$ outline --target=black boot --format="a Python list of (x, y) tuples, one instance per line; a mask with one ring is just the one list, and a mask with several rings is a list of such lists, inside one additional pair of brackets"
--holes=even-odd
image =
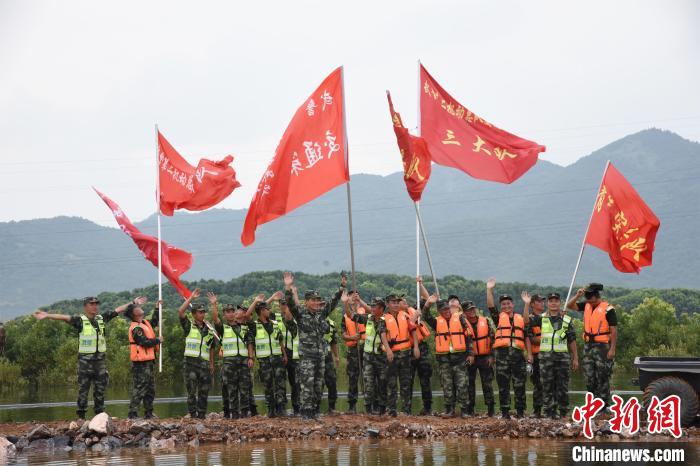
[(397, 417), (397, 411), (394, 409), (389, 409), (388, 411), (388, 415), (392, 417)]
[(488, 405), (487, 406), (487, 416), (489, 417), (493, 417), (495, 414), (494, 404), (490, 404)]
[(511, 419), (509, 412), (509, 410), (502, 410), (502, 419)]
[(472, 406), (468, 406), (466, 410), (466, 414), (469, 416), (474, 416), (474, 407)]
[(275, 404), (270, 406), (268, 406), (268, 410), (267, 415), (268, 418), (273, 418), (277, 417), (277, 412)]
[(454, 409), (452, 406), (448, 405), (445, 406), (445, 411), (442, 416), (445, 417), (453, 417), (455, 413), (454, 414)]
[(348, 410), (345, 412), (348, 414), (356, 414), (357, 412), (356, 407), (356, 403), (350, 403), (349, 406)]
[(515, 418), (516, 417), (518, 419), (524, 418), (524, 411), (522, 410), (517, 410)]
[(432, 413), (432, 409), (431, 402), (424, 402), (423, 405), (423, 407), (419, 414), (419, 415), (424, 416), (431, 415)]
[(541, 414), (541, 409), (539, 408), (537, 408), (534, 410), (533, 417), (538, 419), (542, 417)]
[(337, 414), (336, 410), (335, 409), (335, 402), (329, 402), (328, 409), (328, 415), (332, 415)]
[(281, 404), (277, 406), (277, 412), (276, 410), (277, 417), (283, 417), (281, 418), (287, 417), (286, 409), (284, 404)]
[(384, 406), (379, 406), (378, 409), (378, 415), (380, 416), (384, 415), (386, 411), (386, 407)]

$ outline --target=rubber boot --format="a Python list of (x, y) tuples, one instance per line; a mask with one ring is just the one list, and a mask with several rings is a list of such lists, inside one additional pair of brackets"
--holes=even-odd
[(348, 410), (345, 412), (348, 414), (356, 414), (357, 412), (355, 403), (350, 403), (349, 406)]
[(430, 402), (424, 402), (422, 410), (420, 411), (419, 415), (424, 416), (431, 415), (432, 413), (432, 407)]
[(510, 415), (508, 410), (502, 410), (502, 419), (511, 419)]
[(489, 417), (493, 417), (495, 414), (494, 404), (490, 404), (488, 405), (487, 406), (487, 416)]

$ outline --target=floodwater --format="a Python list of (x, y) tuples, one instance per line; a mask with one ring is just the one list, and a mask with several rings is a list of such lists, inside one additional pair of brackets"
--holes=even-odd
[(219, 465), (344, 465), (348, 466), (373, 465), (393, 465), (397, 466), (420, 465), (475, 465), (484, 466), (499, 465), (547, 466), (567, 463), (570, 453), (570, 443), (547, 440), (485, 440), (401, 441), (341, 441), (276, 443), (229, 445), (211, 445), (165, 452), (153, 452), (141, 449), (123, 449), (105, 453), (65, 453), (21, 455), (8, 464), (26, 465), (76, 466), (83, 465), (146, 465), (150, 466), (181, 465), (214, 466)]

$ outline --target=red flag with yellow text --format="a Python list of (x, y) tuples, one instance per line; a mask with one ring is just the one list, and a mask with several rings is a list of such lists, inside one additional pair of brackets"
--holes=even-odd
[(404, 168), (404, 179), (407, 189), (409, 195), (414, 202), (420, 201), (422, 194), (431, 174), (431, 156), (424, 139), (410, 134), (407, 128), (404, 127), (399, 113), (394, 108), (390, 94), (387, 90), (387, 96), (394, 129), (401, 155)]
[(421, 135), (425, 140), (435, 163), (459, 169), (478, 179), (509, 184), (516, 180), (537, 163), (539, 153), (545, 151), (545, 147), (536, 143), (519, 137), (496, 127), (473, 113), (450, 96), (421, 65), (420, 70), (420, 107)]
[(642, 267), (651, 265), (656, 235), (660, 225), (660, 221), (632, 186), (610, 162), (607, 168), (597, 197), (585, 242), (608, 253), (614, 267), (621, 272), (638, 274)]
[(158, 155), (160, 199), (160, 210), (164, 215), (172, 216), (175, 209), (184, 209), (192, 211), (199, 211), (204, 210), (215, 205), (227, 197), (235, 189), (241, 186), (237, 180), (235, 170), (230, 165), (233, 160), (233, 156), (229, 155), (220, 161), (213, 161), (206, 159), (201, 159), (196, 167), (189, 164), (173, 147), (159, 131), (158, 134)]
[(255, 232), (258, 226), (271, 221), (310, 201), (337, 186), (349, 181), (344, 114), (343, 70), (339, 67), (328, 76), (297, 110), (278, 145), (273, 158), (262, 177), (249, 207), (240, 240), (245, 247), (255, 242)]
[[(134, 241), (144, 257), (158, 268), (158, 238), (142, 233), (129, 219), (115, 202), (95, 188), (93, 188), (103, 201), (105, 202), (112, 212), (121, 230)], [(192, 255), (188, 252), (170, 245), (164, 241), (161, 241), (161, 269), (163, 274), (177, 290), (179, 294), (186, 298), (190, 296), (191, 292), (179, 280), (180, 275), (186, 272), (192, 266)]]

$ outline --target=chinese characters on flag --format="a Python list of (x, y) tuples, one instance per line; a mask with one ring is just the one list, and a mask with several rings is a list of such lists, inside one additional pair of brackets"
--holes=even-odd
[(545, 147), (507, 132), (494, 126), (464, 107), (448, 94), (421, 65), (420, 70), (420, 104), (421, 136), (426, 142), (435, 163), (456, 168), (465, 172), (474, 178), (510, 184), (519, 178), (537, 162), (539, 153), (545, 151)]
[(404, 179), (409, 195), (414, 202), (420, 201), (422, 194), (431, 174), (431, 157), (426, 144), (423, 138), (414, 136), (409, 133), (408, 129), (404, 127), (400, 115), (394, 109), (390, 94), (387, 90), (388, 102), (393, 125), (401, 155), (404, 168)]
[(172, 216), (175, 209), (184, 209), (192, 211), (204, 210), (215, 205), (228, 196), (235, 189), (241, 185), (236, 179), (236, 174), (230, 163), (234, 160), (230, 154), (222, 160), (216, 162), (201, 158), (196, 168), (189, 164), (172, 146), (159, 131), (158, 134), (158, 155), (160, 198), (160, 208), (163, 215)]
[(611, 163), (607, 167), (595, 204), (588, 233), (585, 242), (608, 253), (614, 267), (621, 272), (638, 274), (642, 267), (652, 264), (655, 238), (660, 225), (660, 221), (631, 185)]
[(251, 244), (255, 241), (255, 232), (258, 226), (271, 221), (310, 201), (337, 186), (349, 181), (343, 106), (344, 102), (343, 91), (342, 66), (331, 73), (297, 110), (286, 130), (277, 148), (273, 159), (265, 171), (249, 207), (240, 240), (245, 247)]
[[(137, 246), (145, 258), (158, 268), (158, 238), (144, 234), (135, 227), (117, 204), (98, 190), (93, 188), (111, 210), (121, 230), (131, 238)], [(179, 294), (186, 298), (190, 296), (191, 292), (180, 282), (179, 277), (191, 267), (192, 263), (192, 255), (188, 252), (170, 245), (162, 240), (161, 247), (162, 262), (161, 266), (163, 274), (177, 290)]]

